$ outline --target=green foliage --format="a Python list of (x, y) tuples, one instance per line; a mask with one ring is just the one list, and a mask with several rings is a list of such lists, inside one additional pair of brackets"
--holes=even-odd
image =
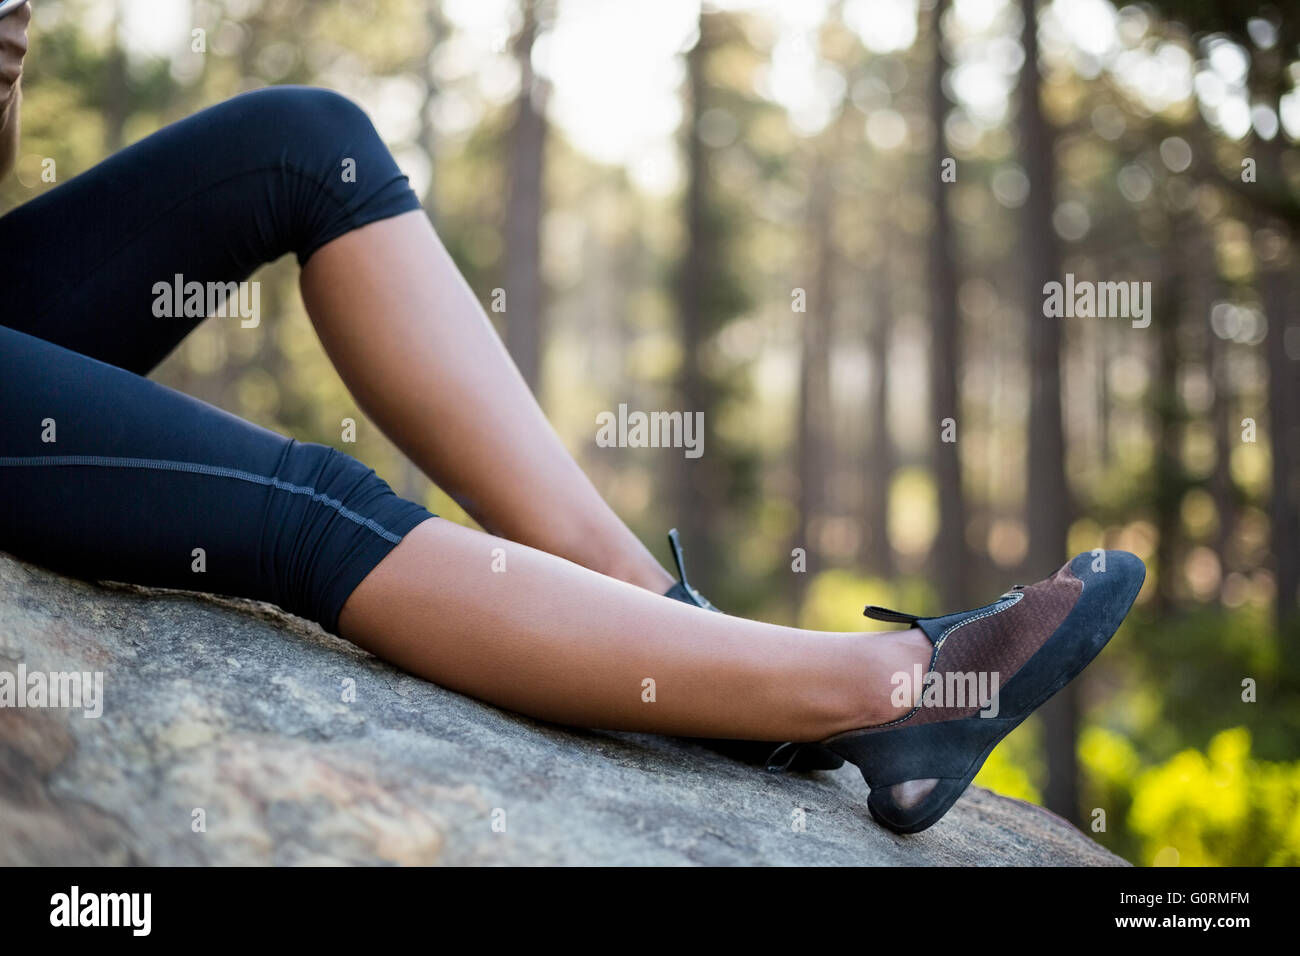
[[(1250, 729), (1258, 752), (1269, 759), (1294, 755), (1300, 724), (1300, 697), (1280, 670), (1280, 648), (1269, 612), (1255, 604), (1232, 610), (1214, 607), (1185, 609), (1158, 617), (1146, 611), (1135, 612), (1113, 647), (1114, 655), (1105, 665), (1112, 672), (1123, 668), (1129, 693), (1141, 693), (1159, 701), (1159, 707), (1128, 726), (1128, 731), (1141, 735), (1143, 760), (1164, 759), (1188, 742), (1204, 742), (1227, 724)], [(1256, 700), (1244, 699), (1246, 681), (1253, 682)]]
[(1167, 761), (1133, 774), (1135, 761), (1131, 748), (1097, 730), (1086, 740), (1081, 751), (1088, 768), (1107, 779), (1112, 791), (1128, 798), (1127, 824), (1140, 846), (1137, 862), (1149, 865), (1248, 865), (1293, 866), (1300, 864), (1300, 762), (1264, 762), (1251, 756), (1251, 733), (1242, 727), (1216, 733), (1204, 752), (1191, 748), (1180, 751)]

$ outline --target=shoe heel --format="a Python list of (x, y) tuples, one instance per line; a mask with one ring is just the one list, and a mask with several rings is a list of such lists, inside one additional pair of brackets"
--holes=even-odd
[[(824, 746), (856, 765), (870, 789), (867, 805), (875, 821), (897, 833), (916, 833), (936, 823), (960, 797), (1000, 739), (1021, 720), (1017, 719), (971, 717), (953, 721), (900, 727), (872, 733), (861, 733), (824, 742)], [(897, 799), (896, 787), (903, 787), (910, 782), (935, 781), (928, 792), (905, 805)]]
[(894, 787), (881, 787), (870, 791), (867, 802), (869, 811), (877, 823), (898, 834), (911, 834), (927, 829), (943, 817), (968, 787), (967, 781), (944, 778), (937, 781), (927, 795), (917, 803), (903, 808), (894, 800)]

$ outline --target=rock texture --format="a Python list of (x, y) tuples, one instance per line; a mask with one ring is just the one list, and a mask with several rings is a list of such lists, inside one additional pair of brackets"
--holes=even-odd
[[(772, 776), (685, 741), (641, 735), (575, 731), (520, 718), (405, 674), (306, 623), (261, 604), (73, 581), (0, 554), (0, 672), (98, 671), (104, 674), (104, 712), (98, 719), (70, 709), (0, 707), (0, 864), (947, 864), (1123, 865), (1122, 861), (1046, 810), (973, 788), (943, 821), (923, 834), (900, 838), (874, 825), (864, 807), (865, 785), (852, 766), (833, 773)], [(344, 699), (349, 680), (355, 687), (355, 701)]]

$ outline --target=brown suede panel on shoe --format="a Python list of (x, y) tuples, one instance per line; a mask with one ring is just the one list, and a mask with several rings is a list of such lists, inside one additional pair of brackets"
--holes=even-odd
[[(973, 716), (981, 710), (980, 695), (1004, 688), (1018, 670), (1036, 653), (1058, 628), (1080, 597), (1083, 585), (1066, 564), (1053, 577), (1024, 588), (1021, 600), (1005, 610), (960, 624), (940, 637), (934, 671), (943, 681), (943, 706), (924, 706), (900, 723), (921, 724)], [(949, 692), (959, 686), (964, 689), (966, 706), (950, 706), (959, 701)], [(973, 675), (975, 680), (960, 680), (957, 675)], [(997, 673), (997, 685), (992, 684), (992, 673)]]

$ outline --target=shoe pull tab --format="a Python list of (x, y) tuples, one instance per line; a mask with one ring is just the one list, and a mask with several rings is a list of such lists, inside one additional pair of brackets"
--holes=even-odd
[(716, 610), (711, 603), (700, 594), (688, 581), (685, 570), (683, 553), (677, 529), (673, 527), (668, 533), (668, 539), (674, 562), (676, 566), (680, 585), (700, 608)]
[(864, 616), (880, 621), (905, 624), (915, 626), (920, 619), (916, 616), (875, 605), (867, 605), (864, 610)]
[(668, 533), (668, 539), (673, 559), (677, 569), (679, 581), (686, 589), (691, 590), (688, 584), (684, 564), (684, 560), (678, 532), (677, 528), (672, 528)]

